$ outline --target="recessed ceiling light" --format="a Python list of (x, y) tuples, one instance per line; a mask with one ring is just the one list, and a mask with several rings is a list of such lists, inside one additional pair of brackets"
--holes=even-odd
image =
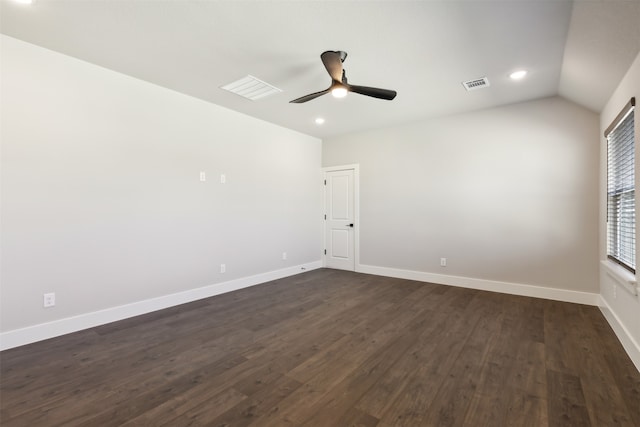
[(321, 117), (319, 117), (315, 119), (315, 123), (318, 125), (321, 125), (325, 123), (325, 119)]
[(33, 2), (33, 0), (13, 0), (17, 3), (26, 4), (32, 4)]
[(527, 74), (527, 71), (525, 70), (519, 70), (514, 72), (509, 75), (511, 79), (515, 80), (519, 80), (524, 78)]

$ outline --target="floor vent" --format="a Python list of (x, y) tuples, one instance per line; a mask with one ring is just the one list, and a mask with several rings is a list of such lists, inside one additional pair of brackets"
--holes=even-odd
[(468, 81), (462, 82), (463, 85), (467, 91), (475, 90), (483, 88), (490, 86), (490, 84), (487, 78), (486, 77), (482, 77), (482, 78), (470, 80)]
[(268, 96), (274, 94), (282, 92), (282, 90), (250, 75), (236, 81), (220, 87), (222, 89), (238, 95), (250, 100), (257, 100)]

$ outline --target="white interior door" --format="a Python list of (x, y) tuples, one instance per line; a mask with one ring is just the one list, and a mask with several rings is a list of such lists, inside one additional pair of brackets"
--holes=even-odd
[(325, 267), (355, 271), (355, 227), (358, 227), (355, 223), (354, 169), (325, 171), (325, 174), (325, 263)]

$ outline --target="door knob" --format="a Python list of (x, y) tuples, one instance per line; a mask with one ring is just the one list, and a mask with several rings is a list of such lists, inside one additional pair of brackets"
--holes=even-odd
[(354, 226), (354, 224), (352, 223), (350, 224), (345, 225), (348, 227), (349, 227), (353, 228)]

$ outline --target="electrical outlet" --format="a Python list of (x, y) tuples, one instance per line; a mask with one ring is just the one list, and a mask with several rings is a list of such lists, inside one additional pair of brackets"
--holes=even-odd
[(226, 271), (226, 265), (224, 264), (220, 264), (220, 273), (225, 273)]
[(446, 267), (447, 263), (447, 258), (441, 258), (440, 261), (440, 266), (442, 267)]
[(288, 253), (284, 252), (282, 254), (282, 260), (287, 260), (287, 254)]
[(203, 171), (201, 171), (199, 177), (201, 182), (205, 182), (206, 180), (206, 173)]
[(225, 174), (221, 174), (220, 177), (220, 182), (221, 184), (225, 184), (226, 182), (226, 176)]
[(47, 294), (43, 294), (43, 307), (47, 308), (55, 306), (55, 293), (45, 293)]

